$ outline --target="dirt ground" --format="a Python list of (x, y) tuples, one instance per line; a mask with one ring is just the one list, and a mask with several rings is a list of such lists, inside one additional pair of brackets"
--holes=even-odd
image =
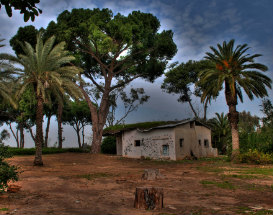
[[(33, 156), (17, 156), (10, 159), (10, 163), (19, 165), (23, 172), (20, 176), (20, 180), (15, 183), (23, 187), (16, 193), (8, 193), (0, 194), (0, 214), (31, 214), (35, 215), (52, 214), (64, 215), (73, 214), (130, 214), (134, 215), (145, 214), (169, 215), (182, 214), (273, 214), (273, 166), (258, 166), (231, 164), (221, 161), (210, 160), (175, 162), (129, 159), (115, 156), (68, 153), (63, 154), (43, 155), (44, 167), (33, 167)], [(134, 208), (134, 194), (136, 187), (164, 187), (164, 208), (160, 210), (143, 210)], [(144, 169), (159, 169), (165, 178), (152, 181), (141, 180)]]

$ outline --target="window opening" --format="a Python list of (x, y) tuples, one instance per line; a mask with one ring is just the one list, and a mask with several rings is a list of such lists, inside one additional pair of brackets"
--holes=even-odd
[(169, 156), (169, 145), (163, 145), (163, 155), (165, 156)]
[(184, 138), (181, 138), (179, 142), (180, 144), (181, 149), (182, 148), (184, 144)]
[(139, 141), (141, 140), (135, 140), (135, 146), (138, 147), (139, 147), (141, 142)]

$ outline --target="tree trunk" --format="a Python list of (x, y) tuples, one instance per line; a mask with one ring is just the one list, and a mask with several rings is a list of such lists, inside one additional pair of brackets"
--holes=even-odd
[(32, 138), (35, 144), (36, 140), (35, 137), (33, 133), (32, 128), (29, 127), (28, 129)]
[(18, 136), (18, 128), (16, 134), (15, 133), (13, 130), (12, 125), (11, 127), (11, 123), (8, 123), (11, 131), (13, 135), (13, 136), (15, 139), (17, 144), (17, 148), (21, 147), (20, 146)]
[(194, 116), (196, 119), (199, 118), (194, 108), (193, 107), (193, 106), (190, 100), (188, 100), (188, 102), (192, 111), (193, 111), (194, 115)]
[(42, 153), (43, 135), (43, 99), (41, 95), (40, 95), (38, 96), (37, 97), (37, 103), (36, 120), (36, 139), (35, 137), (36, 143), (35, 141), (36, 150), (35, 154), (34, 165), (38, 166), (42, 166), (43, 164), (42, 157)]
[(236, 110), (236, 106), (234, 105), (233, 105), (229, 107), (229, 112), (228, 117), (230, 122), (232, 138), (232, 159), (234, 159), (239, 153), (239, 134), (238, 130), (239, 114)]
[(84, 124), (82, 127), (82, 145), (84, 145), (85, 144), (84, 139), (85, 141), (84, 128)]
[(225, 93), (227, 105), (229, 106), (229, 110), (228, 117), (231, 128), (232, 140), (232, 159), (234, 159), (239, 153), (239, 135), (238, 128), (239, 118), (239, 114), (236, 109), (237, 101), (237, 95), (235, 91), (235, 95), (233, 95), (230, 89), (229, 83), (226, 80), (225, 82)]
[(103, 127), (102, 127), (98, 125), (100, 124), (97, 123), (93, 124), (92, 128), (93, 134), (93, 138), (92, 142), (91, 153), (96, 154), (100, 153), (101, 149), (101, 143), (102, 139)]
[(50, 125), (51, 115), (52, 117), (51, 113), (50, 113), (47, 119), (46, 133), (45, 136), (44, 147), (47, 148), (48, 146), (48, 138)]
[(93, 104), (88, 95), (85, 91), (82, 86), (79, 86), (80, 89), (84, 96), (85, 100), (86, 100), (90, 110), (91, 114), (92, 124), (93, 138), (92, 142), (91, 153), (97, 154), (100, 153), (102, 137), (103, 132), (103, 128), (106, 122), (106, 120), (109, 110), (109, 97), (110, 89), (109, 91), (111, 80), (105, 84), (105, 88), (100, 105), (99, 110), (97, 110), (97, 107)]
[(63, 139), (62, 134), (62, 119), (63, 105), (59, 103), (58, 106), (58, 112), (57, 116), (58, 126), (58, 148), (62, 148), (62, 143)]
[(19, 125), (20, 135), (20, 148), (24, 148), (24, 128), (22, 123), (17, 124)]
[(146, 210), (161, 209), (163, 208), (163, 196), (164, 198), (163, 192), (163, 188), (148, 188), (138, 187), (137, 189), (136, 187), (134, 206), (136, 208), (142, 208)]
[(82, 147), (81, 142), (80, 134), (80, 130), (78, 124), (76, 124), (76, 130), (75, 128), (77, 135), (78, 143), (80, 149)]

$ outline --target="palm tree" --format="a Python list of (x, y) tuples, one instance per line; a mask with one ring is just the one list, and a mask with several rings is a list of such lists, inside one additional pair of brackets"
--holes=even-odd
[(209, 124), (212, 130), (212, 138), (217, 148), (220, 152), (220, 153), (225, 154), (227, 146), (227, 139), (229, 138), (230, 134), (230, 128), (228, 120), (228, 116), (223, 113), (219, 114), (220, 113), (216, 113), (216, 117), (212, 118), (213, 119), (208, 120), (208, 124)]
[(205, 58), (211, 61), (215, 64), (215, 69), (205, 70), (200, 73), (200, 83), (211, 83), (216, 80), (217, 80), (216, 84), (208, 84), (207, 89), (203, 92), (202, 99), (204, 102), (208, 95), (215, 94), (222, 90), (224, 84), (226, 102), (229, 108), (228, 118), (231, 126), (232, 142), (233, 151), (232, 152), (233, 158), (239, 151), (239, 140), (238, 127), (239, 115), (236, 109), (238, 97), (242, 103), (243, 100), (241, 88), (243, 88), (248, 97), (252, 100), (254, 96), (261, 97), (267, 96), (267, 92), (266, 87), (271, 88), (271, 79), (259, 71), (265, 72), (268, 68), (264, 65), (259, 63), (255, 63), (254, 59), (262, 55), (258, 54), (251, 55), (245, 53), (249, 48), (247, 44), (239, 45), (234, 49), (234, 40), (230, 40), (227, 44), (225, 40), (222, 45), (217, 44), (218, 49), (210, 47), (213, 53), (207, 52)]
[(75, 58), (68, 53), (68, 52), (64, 50), (65, 43), (61, 42), (53, 47), (55, 40), (54, 36), (50, 38), (43, 44), (41, 34), (37, 34), (37, 43), (35, 49), (27, 42), (22, 47), (25, 54), (17, 57), (7, 56), (10, 62), (17, 63), (23, 66), (24, 70), (20, 75), (19, 80), (20, 85), (16, 96), (20, 96), (27, 88), (30, 84), (34, 88), (37, 101), (36, 118), (36, 135), (35, 140), (36, 150), (34, 162), (34, 165), (43, 165), (42, 156), (43, 132), (43, 107), (44, 103), (51, 103), (51, 93), (55, 96), (59, 103), (62, 103), (63, 94), (68, 93), (72, 96), (77, 98), (81, 96), (80, 92), (75, 84), (80, 69), (76, 67), (67, 65)]
[[(11, 90), (13, 88), (9, 87), (13, 84), (14, 79), (13, 75), (15, 74), (15, 70), (19, 69), (17, 68), (15, 68), (5, 60), (6, 59), (2, 57), (2, 54), (0, 54), (0, 97), (7, 101), (15, 108), (17, 107), (17, 105), (13, 98)], [(2, 44), (0, 44), (0, 48), (5, 46)], [(0, 42), (4, 41), (4, 39), (0, 39)]]

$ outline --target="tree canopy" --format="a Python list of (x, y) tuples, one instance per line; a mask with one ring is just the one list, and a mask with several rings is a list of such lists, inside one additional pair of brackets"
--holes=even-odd
[(10, 41), (10, 45), (17, 55), (22, 54), (24, 54), (24, 52), (22, 48), (22, 44), (23, 46), (24, 42), (28, 42), (33, 47), (36, 45), (37, 41), (37, 35), (39, 31), (33, 26), (31, 25), (27, 25), (29, 26), (21, 27), (19, 28), (16, 34), (12, 37)]
[[(213, 63), (207, 60), (195, 61), (190, 60), (190, 61), (178, 65), (176, 64), (172, 65), (170, 69), (165, 75), (166, 76), (163, 83), (161, 87), (164, 90), (168, 93), (173, 94), (178, 94), (179, 96), (178, 101), (183, 103), (184, 102), (188, 102), (193, 113), (195, 118), (199, 118), (198, 114), (192, 103), (193, 95), (201, 98), (201, 93), (206, 87), (204, 84), (198, 83), (199, 77), (199, 73), (204, 70), (213, 68)], [(208, 98), (204, 105), (204, 118), (206, 118), (206, 114), (207, 102), (212, 98)]]
[(98, 89), (102, 94), (100, 106), (95, 106), (88, 95), (84, 84), (82, 82), (80, 87), (89, 106), (92, 117), (93, 140), (92, 147), (92, 152), (99, 153), (103, 129), (109, 110), (109, 101), (110, 93), (116, 89), (124, 86), (139, 77), (151, 81), (162, 75), (168, 62), (177, 52), (177, 48), (173, 40), (173, 32), (170, 30), (165, 30), (159, 33), (160, 22), (156, 17), (151, 14), (138, 11), (134, 11), (127, 16), (119, 14), (113, 15), (112, 11), (108, 9), (73, 9), (71, 12), (65, 11), (59, 15), (56, 22), (49, 23), (44, 36), (48, 37), (55, 33), (58, 42), (63, 41), (67, 41), (67, 47), (76, 57), (74, 64), (83, 68), (83, 75), (89, 79), (90, 83)]

